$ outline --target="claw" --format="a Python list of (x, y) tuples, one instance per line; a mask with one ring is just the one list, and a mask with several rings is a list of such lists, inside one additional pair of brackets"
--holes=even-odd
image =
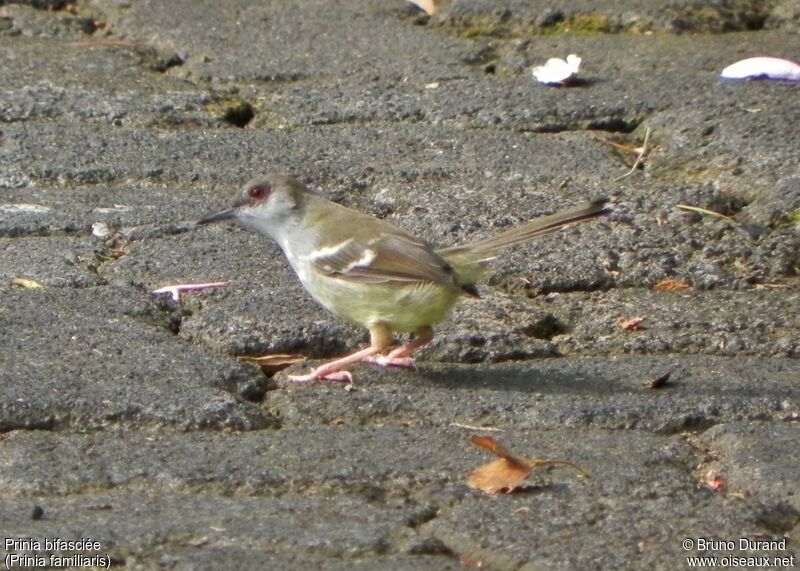
[(412, 369), (416, 368), (415, 360), (411, 357), (394, 357), (390, 354), (385, 356), (381, 355), (366, 358), (365, 361), (379, 366), (388, 367), (395, 367)]

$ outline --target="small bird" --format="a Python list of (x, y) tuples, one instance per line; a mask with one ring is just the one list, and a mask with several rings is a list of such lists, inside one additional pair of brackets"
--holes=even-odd
[[(558, 230), (566, 225), (599, 217), (610, 212), (607, 199), (596, 200), (573, 209), (533, 220), (495, 236), (466, 245), (438, 248), (384, 221), (340, 205), (312, 192), (300, 182), (288, 176), (262, 176), (249, 181), (232, 207), (203, 218), (198, 225), (233, 220), (274, 240), (281, 249), (304, 287), (315, 300), (336, 315), (352, 324), (368, 329), (371, 343), (369, 347), (321, 365), (307, 374), (289, 377), (296, 382), (327, 380), (352, 382), (352, 375), (344, 369), (354, 363), (367, 361), (384, 366), (413, 367), (412, 352), (433, 340), (433, 325), (443, 320), (462, 295), (478, 297), (475, 284), (498, 254), (510, 247)], [(415, 334), (410, 341), (391, 349), (394, 332)]]

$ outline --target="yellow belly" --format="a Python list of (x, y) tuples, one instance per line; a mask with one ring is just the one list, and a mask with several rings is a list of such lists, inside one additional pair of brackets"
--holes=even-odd
[(369, 328), (379, 323), (387, 324), (394, 332), (413, 332), (421, 327), (433, 325), (444, 319), (462, 292), (454, 287), (429, 282), (396, 284), (367, 284), (327, 277), (321, 277), (324, 283), (311, 284), (304, 280), (303, 284), (312, 297), (333, 313), (351, 323), (362, 327)]

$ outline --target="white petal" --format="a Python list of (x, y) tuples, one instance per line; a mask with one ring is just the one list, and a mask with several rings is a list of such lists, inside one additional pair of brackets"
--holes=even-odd
[(800, 65), (794, 62), (783, 59), (771, 57), (751, 57), (737, 62), (725, 68), (722, 72), (720, 77), (723, 79), (738, 80), (755, 79), (762, 78), (795, 81), (800, 81)]
[(101, 222), (96, 222), (91, 225), (92, 230), (92, 234), (96, 237), (101, 238), (106, 238), (111, 232), (111, 231), (107, 223)]
[(566, 59), (566, 61), (573, 69), (575, 74), (577, 74), (582, 60), (580, 57), (575, 54), (569, 54)]
[(417, 6), (424, 11), (429, 15), (433, 15), (437, 9), (435, 4), (433, 0), (408, 0), (412, 3)]
[(566, 61), (559, 58), (552, 58), (547, 61), (545, 65), (534, 67), (532, 71), (535, 78), (541, 83), (550, 84), (561, 85), (570, 81), (576, 77), (579, 70), (581, 58), (574, 54), (567, 55)]

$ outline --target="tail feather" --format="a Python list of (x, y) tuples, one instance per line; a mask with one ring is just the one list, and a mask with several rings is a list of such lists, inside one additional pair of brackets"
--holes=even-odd
[(438, 254), (450, 262), (459, 273), (464, 273), (463, 277), (467, 283), (471, 282), (470, 277), (477, 273), (464, 266), (476, 264), (480, 266), (493, 259), (504, 250), (537, 237), (555, 232), (568, 225), (582, 222), (606, 215), (612, 210), (607, 199), (598, 199), (569, 210), (535, 219), (500, 234), (471, 244), (455, 246), (437, 250)]

